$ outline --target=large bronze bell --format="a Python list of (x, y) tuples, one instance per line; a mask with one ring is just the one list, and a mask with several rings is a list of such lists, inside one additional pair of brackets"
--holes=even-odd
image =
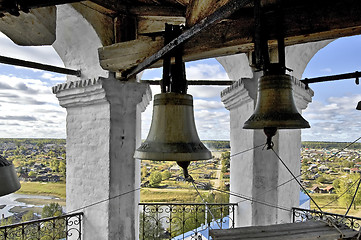
[(200, 140), (197, 133), (194, 120), (193, 105), (193, 100), (192, 95), (169, 92), (155, 95), (154, 100), (152, 121), (149, 133), (147, 138), (136, 151), (134, 157), (140, 159), (162, 161), (176, 161), (179, 163), (184, 162), (188, 165), (189, 161), (198, 160), (207, 160), (212, 158), (210, 151), (208, 150)]
[(284, 74), (280, 74), (278, 75), (266, 75), (261, 77), (259, 81), (257, 103), (254, 114), (246, 121), (243, 127), (245, 129), (263, 129), (267, 128), (286, 129), (290, 129), (309, 128), (310, 126), (308, 122), (300, 115), (295, 105), (293, 97), (291, 76)]
[(2, 156), (0, 154), (0, 196), (3, 196), (14, 192), (20, 189), (21, 186), (14, 168), (13, 164), (8, 161)]
[(356, 107), (357, 110), (361, 110), (361, 101), (359, 101)]

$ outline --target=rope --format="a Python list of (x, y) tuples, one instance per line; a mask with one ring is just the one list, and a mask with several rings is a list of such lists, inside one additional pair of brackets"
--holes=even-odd
[(361, 174), (359, 179), (358, 179), (351, 185), (340, 195), (336, 197), (337, 198), (328, 203), (321, 207), (323, 208), (327, 206), (336, 201), (350, 190), (360, 179), (361, 181)]
[(342, 219), (342, 220), (346, 217), (348, 213), (351, 208), (352, 205), (354, 201), (360, 185), (361, 181), (360, 179), (357, 186), (357, 187), (354, 194), (351, 202), (350, 205), (347, 210), (343, 218)]
[(119, 197), (123, 196), (127, 194), (132, 193), (141, 189), (142, 188), (137, 188), (130, 191), (126, 192), (125, 192), (115, 196), (99, 201), (82, 207), (71, 211), (66, 213), (66, 214), (70, 214), (87, 208), (91, 207), (95, 205), (97, 205), (101, 203), (106, 202)]
[[(308, 193), (300, 183), (297, 178), (303, 175), (303, 173), (302, 173), (297, 176), (294, 175), (285, 164), (283, 161), (272, 148), (273, 152), (275, 153), (278, 158), (291, 174), (293, 178), (261, 194), (260, 195), (264, 194), (279, 187), (284, 185), (293, 180), (296, 180), (301, 187), (314, 203), (319, 209), (322, 213), (321, 209)], [(137, 188), (130, 191), (122, 193), (118, 195), (99, 201), (82, 207), (68, 212), (65, 214), (70, 214), (79, 211), (102, 203), (134, 192), (139, 190), (142, 188)], [(211, 188), (213, 190), (223, 192), (244, 199), (244, 201), (250, 201), (265, 205), (267, 206), (276, 208), (287, 211), (292, 211), (290, 210), (279, 206), (275, 206), (269, 203), (259, 201), (254, 199), (250, 197), (246, 197), (230, 192), (224, 191), (219, 189)], [(357, 141), (361, 139), (361, 136), (354, 141), (349, 144), (342, 149), (331, 156), (326, 160), (326, 161), (337, 155), (337, 154), (341, 152), (346, 148), (357, 142)], [(265, 144), (262, 144), (246, 150), (237, 153), (230, 156), (231, 157), (232, 157), (260, 147), (265, 146)], [(194, 184), (194, 180), (192, 178), (192, 183), (200, 197), (201, 197), (202, 201), (204, 201), (198, 190)], [(360, 176), (358, 187), (359, 187), (361, 181), (361, 177)], [(350, 189), (348, 189), (340, 196), (338, 198), (344, 194)], [(209, 210), (213, 218), (215, 218), (214, 217), (211, 211)], [(198, 167), (195, 168), (191, 170), (199, 169), (198, 168)], [(348, 212), (348, 210), (345, 215), (346, 216)], [(331, 204), (329, 203), (324, 206)], [(355, 196), (357, 191), (356, 189)], [(238, 202), (239, 203), (243, 201)], [(218, 222), (217, 223), (219, 226)]]
[(215, 188), (211, 188), (211, 190), (213, 190), (229, 194), (236, 197), (241, 198), (246, 200), (243, 201), (249, 201), (261, 204), (266, 206), (275, 208), (289, 212), (291, 212), (293, 211), (287, 208), (282, 206), (276, 205), (266, 202), (265, 202), (259, 200), (255, 200), (254, 198), (247, 196), (234, 193), (230, 191), (227, 191)]
[(191, 176), (189, 174), (188, 181), (191, 182), (196, 191), (205, 205), (205, 207), (211, 215), (212, 216), (212, 220), (213, 218), (217, 224), (219, 228), (219, 229), (223, 229), (221, 227), (214, 216), (212, 212), (208, 206), (206, 202), (201, 195), (199, 191), (194, 182), (195, 182)]
[(257, 148), (265, 146), (265, 144), (260, 144), (262, 145), (258, 145), (252, 148), (244, 150), (244, 151), (239, 152), (232, 155), (229, 156), (232, 157), (236, 156), (240, 154), (242, 154), (248, 151), (250, 151)]
[(271, 149), (280, 161), (292, 176), (293, 178), (303, 190), (308, 196), (315, 205), (319, 210), (322, 214), (323, 212), (319, 206), (315, 201), (310, 195), (300, 182), (297, 178), (288, 167), (285, 163), (275, 151), (272, 147)]

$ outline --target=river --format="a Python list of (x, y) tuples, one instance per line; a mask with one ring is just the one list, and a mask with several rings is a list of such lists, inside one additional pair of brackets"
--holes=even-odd
[(28, 208), (37, 207), (41, 207), (45, 206), (40, 204), (42, 203), (34, 204), (27, 204), (21, 201), (21, 199), (31, 199), (36, 200), (31, 202), (36, 202), (37, 198), (40, 202), (44, 202), (40, 200), (49, 200), (47, 201), (54, 199), (54, 200), (58, 200), (59, 199), (54, 197), (48, 196), (33, 195), (17, 194), (13, 193), (5, 196), (0, 197), (0, 218), (8, 217), (14, 214), (15, 213), (10, 212), (10, 210), (16, 208), (14, 207), (19, 207), (25, 211)]

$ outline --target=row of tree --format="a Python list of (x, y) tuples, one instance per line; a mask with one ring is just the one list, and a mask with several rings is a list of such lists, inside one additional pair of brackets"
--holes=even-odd
[[(351, 143), (343, 142), (328, 142), (310, 141), (304, 141), (302, 142), (302, 146), (303, 148), (322, 149), (334, 149), (332, 148), (338, 149), (342, 149)], [(354, 143), (346, 148), (350, 149), (360, 149), (361, 147), (361, 143)]]

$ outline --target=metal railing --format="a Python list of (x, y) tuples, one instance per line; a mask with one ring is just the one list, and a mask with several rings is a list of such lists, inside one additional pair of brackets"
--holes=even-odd
[(233, 203), (225, 204), (219, 204), (215, 203), (211, 204), (191, 203), (140, 203), (140, 240), (167, 239), (172, 239), (176, 240), (187, 239), (192, 239), (196, 240), (201, 239), (211, 239), (208, 234), (208, 229), (223, 229), (234, 228), (234, 223), (235, 207), (238, 205)]
[(298, 222), (312, 220), (318, 220), (335, 223), (338, 224), (342, 224), (347, 226), (352, 229), (359, 230), (361, 225), (361, 218), (357, 217), (350, 216), (346, 216), (346, 217), (343, 215), (313, 210), (298, 208), (292, 208), (293, 214), (293, 222)]
[(3, 240), (58, 240), (62, 239), (81, 240), (81, 225), (83, 213), (76, 213), (74, 214), (64, 215), (57, 217), (46, 218), (37, 220), (14, 224), (0, 227), (0, 239)]

